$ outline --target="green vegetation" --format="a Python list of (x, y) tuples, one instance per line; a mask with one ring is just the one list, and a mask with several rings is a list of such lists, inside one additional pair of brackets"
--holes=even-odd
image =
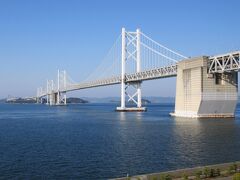
[(228, 169), (228, 174), (232, 174), (236, 172), (237, 170), (237, 164), (235, 163), (231, 165), (230, 165)]
[(185, 172), (182, 176), (182, 180), (188, 180), (188, 176)]
[(233, 177), (233, 180), (240, 180), (240, 173), (235, 173)]
[(205, 175), (205, 179), (206, 178), (210, 177), (210, 169), (206, 167), (205, 167), (203, 171), (203, 174)]
[(152, 180), (157, 180), (159, 179), (155, 176), (150, 179)]
[(221, 172), (219, 168), (217, 168), (216, 171), (216, 176), (220, 176), (221, 174)]
[(199, 180), (200, 178), (201, 180), (202, 171), (200, 170), (196, 172), (195, 175), (195, 179)]
[(220, 169), (211, 169), (210, 172), (210, 177), (215, 177), (220, 176)]
[(228, 176), (229, 172), (228, 174), (228, 170), (225, 170), (220, 172), (221, 176), (225, 177)]
[(160, 175), (160, 180), (172, 180), (171, 176), (168, 174), (164, 174)]

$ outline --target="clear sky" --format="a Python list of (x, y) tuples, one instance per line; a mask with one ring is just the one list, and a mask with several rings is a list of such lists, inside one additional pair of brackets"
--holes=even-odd
[[(240, 0), (234, 0), (144, 0), (121, 0), (117, 1), (111, 0), (64, 0), (38, 0), (34, 1), (30, 0), (2, 0), (0, 3), (0, 97), (2, 98), (8, 95), (17, 96), (31, 96), (36, 94), (36, 88), (46, 83), (46, 79), (56, 77), (57, 69), (66, 69), (74, 80), (80, 81), (86, 77), (95, 69), (120, 33), (123, 26), (130, 30), (134, 30), (139, 27), (145, 33), (157, 41), (172, 49), (177, 51), (186, 56), (194, 56), (219, 54), (240, 49)], [(166, 79), (144, 82), (143, 87), (143, 96), (175, 96), (175, 78)], [(112, 86), (79, 91), (74, 93), (74, 95), (81, 96), (91, 96), (95, 97), (116, 96), (120, 95), (120, 86)]]

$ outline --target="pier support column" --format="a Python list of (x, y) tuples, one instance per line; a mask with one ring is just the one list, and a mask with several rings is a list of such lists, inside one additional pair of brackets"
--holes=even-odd
[(142, 102), (141, 89), (141, 83), (138, 83), (137, 88), (137, 107), (140, 108), (142, 107)]
[(49, 102), (49, 94), (47, 94), (46, 97), (46, 105), (47, 105), (51, 104)]
[(37, 105), (38, 104), (42, 104), (43, 100), (43, 98), (41, 97), (37, 97), (36, 100)]
[(67, 103), (67, 99), (66, 92), (57, 92), (56, 95), (57, 97), (56, 98), (57, 100), (56, 105), (66, 105)]
[(126, 44), (125, 39), (126, 37), (125, 28), (122, 28), (122, 61), (121, 59), (122, 63), (122, 67), (121, 70), (122, 68), (121, 77), (121, 108), (124, 109), (125, 107), (125, 72), (126, 56)]
[(125, 89), (126, 91), (125, 86), (125, 72), (126, 56), (126, 35), (125, 28), (122, 28), (122, 48), (121, 63), (121, 107), (117, 107), (117, 110), (124, 110), (125, 108)]
[[(137, 72), (141, 72), (141, 46), (140, 42), (141, 44), (141, 40), (140, 37), (141, 39), (140, 29), (137, 29), (136, 34), (137, 41), (136, 44), (136, 49), (137, 51), (136, 58)], [(141, 82), (138, 82), (137, 87), (137, 107), (140, 108), (142, 107), (142, 102), (141, 87)]]
[(49, 96), (49, 105), (52, 106), (56, 105), (57, 103), (57, 93), (52, 92)]
[(238, 74), (234, 71), (216, 74), (208, 74), (208, 57), (200, 57), (186, 60), (179, 62), (177, 66), (177, 80), (176, 89), (175, 112), (170, 115), (182, 117), (234, 117), (237, 102), (238, 94), (238, 79), (237, 81)]

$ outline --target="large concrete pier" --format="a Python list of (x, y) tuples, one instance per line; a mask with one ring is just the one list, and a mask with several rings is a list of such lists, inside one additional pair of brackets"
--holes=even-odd
[(175, 108), (175, 112), (170, 114), (174, 116), (185, 117), (234, 117), (235, 110), (237, 102), (238, 94), (238, 87), (237, 72), (233, 71), (226, 72), (222, 73), (214, 73), (212, 74), (208, 73), (209, 61), (208, 57), (203, 56), (203, 57), (194, 58), (182, 61), (178, 63), (177, 72), (176, 93)]

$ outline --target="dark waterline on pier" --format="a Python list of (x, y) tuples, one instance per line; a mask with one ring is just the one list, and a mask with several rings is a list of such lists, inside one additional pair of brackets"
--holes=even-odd
[(4, 179), (34, 179), (38, 178), (57, 179), (104, 179), (124, 176), (156, 172), (195, 166), (228, 162), (240, 160), (240, 155), (239, 151), (240, 147), (240, 107), (237, 108), (237, 117), (234, 119), (199, 119), (173, 118), (169, 116), (169, 112), (173, 112), (174, 104), (152, 104), (148, 106), (148, 111), (144, 112), (118, 113), (114, 111), (116, 104), (91, 104), (71, 105), (64, 107), (50, 107), (43, 105), (22, 105), (0, 104), (0, 177)]

